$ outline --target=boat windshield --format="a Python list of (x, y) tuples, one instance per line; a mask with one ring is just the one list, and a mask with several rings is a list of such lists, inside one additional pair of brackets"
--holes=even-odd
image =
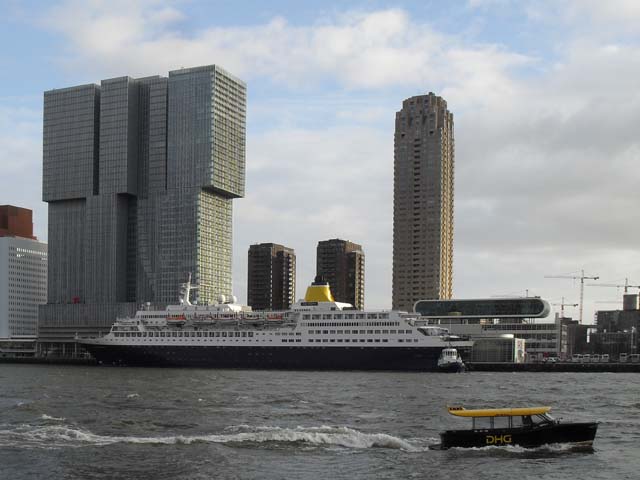
[(533, 420), (534, 424), (553, 423), (554, 421), (553, 417), (547, 414), (538, 414), (540, 415), (535, 415), (533, 416)]
[(550, 423), (554, 423), (554, 419), (550, 415), (546, 414), (535, 414), (537, 415), (530, 416), (528, 415), (520, 417), (522, 420), (522, 424), (525, 426), (540, 425)]

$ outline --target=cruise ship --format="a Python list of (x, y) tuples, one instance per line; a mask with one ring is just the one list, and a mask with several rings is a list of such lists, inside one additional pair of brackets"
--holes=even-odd
[(469, 353), (473, 342), (461, 337), (450, 335), (448, 330), (421, 322), (419, 314), (396, 311), (357, 311), (349, 304), (334, 301), (328, 283), (318, 277), (307, 290), (306, 296), (286, 311), (253, 312), (250, 307), (238, 304), (233, 296), (229, 299), (221, 297), (217, 305), (197, 305), (190, 302), (190, 292), (198, 286), (192, 285), (190, 279), (181, 286), (180, 304), (154, 311), (146, 307), (138, 311), (134, 318), (118, 319), (112, 326), (109, 333), (101, 337), (78, 339), (101, 364), (135, 366), (301, 369), (436, 371), (442, 349), (455, 348), (465, 358)]

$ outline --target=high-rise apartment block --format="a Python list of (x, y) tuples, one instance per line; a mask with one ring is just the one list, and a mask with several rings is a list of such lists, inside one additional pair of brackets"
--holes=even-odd
[(336, 301), (349, 303), (361, 311), (364, 307), (364, 288), (365, 256), (361, 245), (339, 239), (332, 239), (319, 242), (317, 248), (317, 262), (316, 275), (322, 276), (329, 283), (332, 294)]
[(33, 234), (32, 211), (27, 209), (3, 204), (0, 208), (0, 338), (12, 339), (36, 336), (38, 323), (38, 305), (45, 303), (47, 295), (47, 244), (39, 242)]
[(250, 246), (248, 254), (248, 288), (247, 292), (248, 304), (255, 310), (288, 310), (295, 301), (296, 271), (296, 257), (293, 249), (273, 243), (263, 243)]
[(63, 343), (74, 336), (106, 331), (117, 316), (131, 314), (142, 301), (162, 305), (177, 302), (179, 284), (185, 281), (189, 272), (200, 285), (199, 298), (201, 302), (214, 301), (218, 294), (231, 294), (232, 199), (244, 196), (246, 91), (245, 84), (216, 65), (171, 71), (168, 77), (155, 76), (137, 79), (126, 77), (103, 80), (100, 85), (92, 84), (48, 91), (44, 93), (43, 200), (49, 203), (49, 279), (48, 302), (40, 311), (40, 334), (42, 342)]
[(401, 110), (396, 113), (394, 148), (394, 218), (393, 241), (393, 289), (392, 298), (393, 308), (412, 311), (415, 302), (419, 300), (451, 298), (453, 279), (453, 227), (454, 193), (454, 152), (453, 115), (448, 111), (446, 101), (430, 92), (429, 94), (405, 99)]

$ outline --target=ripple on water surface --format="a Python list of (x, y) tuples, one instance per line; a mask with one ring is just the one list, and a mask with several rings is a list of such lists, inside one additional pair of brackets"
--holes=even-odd
[[(0, 478), (19, 480), (36, 478), (129, 479), (133, 478), (182, 479), (215, 478), (437, 478), (457, 479), (510, 478), (592, 479), (633, 478), (640, 467), (636, 444), (640, 437), (640, 404), (637, 399), (640, 375), (474, 373), (453, 375), (377, 372), (295, 372), (188, 369), (134, 369), (0, 365), (0, 376), (4, 377), (0, 401)], [(468, 428), (466, 422), (446, 414), (445, 406), (453, 403), (471, 407), (553, 405), (555, 414), (569, 420), (601, 420), (593, 454), (557, 445), (530, 450), (514, 447), (428, 451), (428, 445), (438, 442), (438, 432), (448, 428)]]

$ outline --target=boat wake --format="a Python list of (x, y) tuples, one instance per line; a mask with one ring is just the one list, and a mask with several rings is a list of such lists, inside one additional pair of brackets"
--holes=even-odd
[(409, 441), (383, 433), (366, 433), (347, 427), (326, 426), (285, 428), (277, 427), (253, 427), (245, 425), (228, 427), (223, 434), (147, 436), (100, 435), (81, 428), (65, 425), (52, 425), (36, 426), (23, 424), (9, 429), (0, 428), (0, 446), (10, 446), (26, 448), (40, 448), (49, 449), (92, 446), (103, 446), (121, 443), (136, 444), (185, 445), (197, 443), (216, 443), (240, 446), (247, 446), (261, 444), (298, 444), (310, 446), (334, 446), (355, 449), (380, 448), (396, 449), (411, 452), (419, 452), (427, 450), (424, 439), (413, 439)]
[(471, 456), (475, 455), (482, 456), (498, 456), (507, 457), (511, 456), (531, 458), (558, 456), (576, 453), (594, 453), (593, 445), (588, 445), (572, 443), (563, 443), (561, 444), (549, 444), (534, 448), (525, 448), (517, 445), (499, 446), (473, 447), (469, 448), (453, 447), (448, 451), (460, 455)]

